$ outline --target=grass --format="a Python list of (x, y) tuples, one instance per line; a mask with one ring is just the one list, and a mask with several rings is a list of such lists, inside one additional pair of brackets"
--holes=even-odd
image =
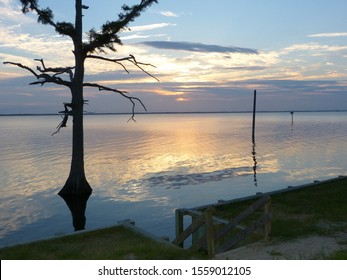
[[(347, 178), (340, 178), (331, 181), (287, 192), (275, 194), (271, 196), (271, 206), (273, 215), (271, 237), (272, 241), (276, 241), (281, 242), (314, 235), (331, 236), (339, 232), (347, 232)], [(216, 207), (216, 215), (226, 219), (230, 219), (236, 216), (257, 200), (247, 200), (219, 207)], [(342, 250), (331, 256), (325, 258), (338, 259), (347, 259), (347, 250)], [(263, 210), (261, 209), (253, 217), (248, 219), (245, 224), (249, 224), (260, 216)], [(245, 242), (255, 241), (255, 239), (262, 239), (261, 234), (258, 237), (254, 236)]]
[(79, 234), (42, 241), (0, 249), (0, 259), (35, 260), (43, 260), (47, 259), (52, 260), (101, 260), (124, 259), (137, 259), (144, 260), (148, 259), (152, 260), (159, 259), (182, 259), (203, 258), (203, 255), (196, 255), (181, 249), (161, 243), (159, 243), (122, 227), (121, 226), (92, 231)]
[(331, 255), (326, 258), (326, 259), (335, 260), (347, 260), (347, 250), (342, 250), (338, 251)]
[[(309, 187), (287, 192), (271, 195), (271, 206), (273, 215), (271, 236), (282, 239), (290, 239), (315, 234), (325, 234), (338, 230), (342, 231), (347, 229), (347, 178), (341, 178)], [(215, 208), (217, 211), (216, 215), (228, 219), (234, 217), (244, 209), (252, 204), (256, 200), (249, 200)]]
[[(203, 259), (207, 258), (205, 253), (194, 253), (157, 242), (121, 227), (110, 228), (42, 241), (0, 249), (0, 259), (57, 259), (62, 260), (67, 259), (101, 259), (105, 260), (110, 259)], [(283, 193), (272, 195), (272, 214), (273, 212), (271, 240), (285, 241), (301, 237), (316, 235), (325, 235), (332, 236), (338, 232), (347, 231), (347, 178), (342, 178), (305, 188)], [(249, 200), (216, 207), (215, 215), (228, 219), (236, 216), (256, 200)], [(347, 250), (341, 250), (330, 256), (324, 256), (324, 259), (347, 259)], [(253, 242), (259, 240), (262, 235), (254, 235), (245, 242)], [(256, 214), (248, 223), (257, 218)]]

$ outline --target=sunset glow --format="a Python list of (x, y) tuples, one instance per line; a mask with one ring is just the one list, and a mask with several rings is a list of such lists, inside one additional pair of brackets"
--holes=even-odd
[[(151, 108), (150, 112), (167, 111), (209, 111), (211, 107), (215, 111), (250, 110), (253, 89), (259, 92), (259, 110), (337, 110), (346, 109), (347, 99), (345, 88), (347, 57), (347, 24), (344, 12), (347, 8), (347, 2), (342, 0), (324, 1), (294, 1), (286, 2), (270, 0), (265, 6), (255, 0), (234, 2), (228, 0), (212, 1), (159, 1), (121, 33), (122, 46), (116, 46), (118, 52), (105, 54), (109, 58), (119, 58), (133, 54), (137, 60), (149, 65), (143, 68), (157, 78), (158, 82), (132, 65), (124, 64), (129, 74), (121, 66), (95, 60), (87, 60), (85, 81), (99, 82), (138, 97)], [(69, 38), (58, 36), (51, 27), (38, 24), (34, 14), (22, 14), (17, 0), (8, 0), (0, 2), (0, 61), (16, 61), (33, 68), (37, 66), (34, 59), (43, 58), (48, 66), (69, 66), (73, 64), (72, 44)], [(54, 113), (61, 110), (61, 104), (70, 100), (61, 98), (67, 96), (65, 88), (54, 90), (49, 86), (40, 87), (27, 85), (35, 79), (25, 70), (1, 64), (0, 89), (0, 113)], [(106, 20), (114, 19), (120, 8), (120, 3), (101, 0), (96, 6), (89, 2), (90, 9), (85, 11), (84, 27), (85, 33), (91, 28), (99, 28)], [(132, 108), (115, 104), (112, 95), (95, 91), (94, 95), (89, 88), (86, 93), (91, 97), (89, 109), (96, 112), (129, 112)], [(74, 8), (71, 1), (39, 0), (41, 6), (49, 6), (54, 11), (56, 20), (73, 22)], [(41, 96), (36, 93), (44, 89), (47, 94), (47, 107), (26, 106), (25, 104), (39, 104)], [(18, 100), (18, 94), (24, 94), (29, 100)]]

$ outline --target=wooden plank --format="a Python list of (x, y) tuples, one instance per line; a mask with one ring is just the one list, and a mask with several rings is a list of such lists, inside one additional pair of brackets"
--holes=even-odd
[[(263, 196), (234, 219), (228, 224), (215, 234), (215, 242), (217, 242), (222, 238), (229, 232), (236, 227), (238, 227), (238, 224), (264, 205), (271, 199), (270, 196)], [(206, 245), (206, 235), (205, 235), (196, 242), (190, 247), (190, 250), (194, 251), (198, 250)], [(248, 228), (241, 228), (241, 232), (245, 232)]]
[(270, 221), (272, 217), (271, 213), (267, 213), (269, 214), (264, 215), (261, 217), (255, 222), (244, 230), (237, 234), (231, 239), (228, 241), (222, 246), (216, 250), (218, 254), (219, 253), (224, 252), (231, 249), (234, 245), (241, 241), (251, 234), (256, 230), (261, 227), (266, 223)]
[[(187, 215), (197, 218), (201, 216), (202, 214), (203, 216), (203, 212), (195, 210), (187, 209), (185, 209), (185, 215)], [(219, 217), (213, 216), (213, 220), (215, 224), (228, 224), (229, 222), (230, 221)]]
[(215, 237), (217, 241), (233, 229), (240, 223), (260, 208), (270, 201), (271, 197), (266, 195), (262, 197), (249, 207), (240, 214), (226, 225), (223, 229), (218, 232), (217, 232)]
[(205, 219), (204, 215), (202, 215), (194, 221), (191, 225), (178, 236), (176, 238), (172, 243), (176, 245), (179, 245), (183, 243), (185, 239), (186, 239), (194, 232), (199, 228), (205, 223)]

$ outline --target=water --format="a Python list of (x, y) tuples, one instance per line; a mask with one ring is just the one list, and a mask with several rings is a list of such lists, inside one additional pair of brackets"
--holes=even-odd
[[(127, 123), (127, 116), (119, 115), (85, 116), (85, 150), (86, 174), (94, 192), (87, 202), (86, 218), (86, 230), (114, 225), (120, 220), (129, 219), (135, 220), (137, 225), (157, 235), (174, 236), (174, 209), (212, 203), (220, 199), (230, 199), (283, 188), (346, 174), (347, 154), (345, 143), (347, 136), (347, 112), (325, 113), (297, 113), (292, 124), (290, 113), (269, 113), (257, 115), (255, 146), (251, 140), (252, 114), (196, 114), (138, 115), (136, 123)], [(1, 191), (0, 206), (0, 246), (24, 242), (73, 232), (71, 213), (63, 200), (57, 194), (65, 182), (69, 171), (71, 148), (71, 127), (65, 128), (57, 135), (50, 136), (60, 119), (56, 116), (12, 116), (0, 118), (0, 187)]]

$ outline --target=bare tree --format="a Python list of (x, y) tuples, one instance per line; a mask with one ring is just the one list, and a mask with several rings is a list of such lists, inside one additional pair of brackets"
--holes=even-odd
[(83, 91), (85, 87), (89, 87), (104, 91), (109, 91), (118, 93), (132, 102), (132, 120), (134, 117), (134, 109), (137, 101), (145, 110), (146, 108), (140, 99), (127, 95), (127, 92), (105, 86), (95, 83), (88, 83), (84, 82), (85, 69), (85, 62), (88, 58), (110, 62), (122, 67), (126, 71), (128, 71), (124, 63), (128, 62), (134, 65), (140, 70), (154, 78), (143, 68), (154, 65), (139, 62), (133, 55), (116, 59), (110, 59), (98, 54), (105, 52), (106, 49), (115, 51), (115, 45), (121, 45), (122, 43), (118, 35), (123, 30), (148, 7), (158, 0), (142, 0), (139, 4), (131, 6), (122, 5), (122, 13), (118, 14), (118, 19), (114, 21), (107, 21), (101, 28), (99, 32), (93, 29), (88, 32), (88, 40), (83, 41), (82, 14), (83, 9), (87, 9), (90, 7), (83, 5), (82, 0), (75, 0), (75, 23), (67, 22), (55, 22), (52, 10), (48, 8), (43, 9), (39, 7), (38, 0), (20, 0), (23, 13), (33, 12), (37, 14), (37, 19), (39, 23), (52, 26), (58, 34), (70, 37), (74, 46), (73, 54), (75, 59), (75, 65), (70, 67), (59, 67), (51, 68), (46, 66), (43, 59), (35, 59), (39, 64), (35, 70), (20, 63), (7, 61), (3, 63), (15, 65), (28, 71), (38, 79), (30, 84), (33, 85), (43, 85), (49, 83), (57, 84), (69, 88), (71, 93), (71, 103), (64, 103), (63, 118), (55, 133), (57, 133), (61, 127), (65, 127), (69, 116), (72, 116), (73, 120), (72, 158), (70, 172), (65, 184), (59, 193), (61, 195), (87, 195), (91, 194), (92, 190), (86, 178), (84, 166), (84, 144), (83, 121), (83, 109), (86, 101), (83, 96)]

